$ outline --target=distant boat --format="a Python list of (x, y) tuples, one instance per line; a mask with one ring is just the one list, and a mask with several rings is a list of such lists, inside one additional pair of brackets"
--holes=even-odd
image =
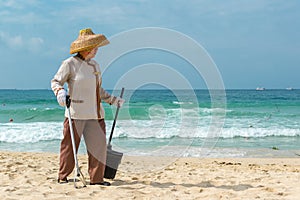
[(262, 91), (266, 89), (263, 87), (257, 87), (256, 90), (258, 91)]
[(285, 89), (287, 90), (293, 90), (293, 88), (292, 87), (288, 87), (288, 88)]

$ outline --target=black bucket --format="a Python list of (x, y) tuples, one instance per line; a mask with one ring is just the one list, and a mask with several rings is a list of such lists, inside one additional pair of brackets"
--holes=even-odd
[(123, 153), (115, 151), (110, 148), (107, 148), (107, 154), (106, 165), (105, 169), (104, 178), (110, 179), (114, 179), (119, 165), (121, 162), (122, 156), (123, 158)]

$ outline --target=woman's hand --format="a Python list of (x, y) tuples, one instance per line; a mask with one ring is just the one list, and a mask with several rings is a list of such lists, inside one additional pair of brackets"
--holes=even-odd
[(65, 90), (63, 89), (62, 89), (58, 91), (57, 98), (57, 102), (58, 102), (60, 106), (65, 107), (66, 105), (66, 96), (67, 94)]

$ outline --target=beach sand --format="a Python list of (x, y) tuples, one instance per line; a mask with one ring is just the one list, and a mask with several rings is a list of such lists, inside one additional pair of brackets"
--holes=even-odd
[[(85, 188), (75, 189), (73, 183), (61, 184), (57, 184), (58, 160), (58, 155), (50, 153), (32, 153), (10, 152), (1, 152), (0, 157), (0, 187), (1, 199), (5, 200), (22, 199), (34, 200), (39, 199), (124, 199), (221, 199), (296, 199), (300, 199), (300, 158), (182, 158), (160, 157), (124, 157), (119, 167), (117, 174), (110, 187), (89, 185)], [(87, 167), (87, 155), (79, 155), (79, 162), (82, 167), (82, 171), (88, 182)], [(69, 179), (72, 179), (73, 175), (72, 173)]]

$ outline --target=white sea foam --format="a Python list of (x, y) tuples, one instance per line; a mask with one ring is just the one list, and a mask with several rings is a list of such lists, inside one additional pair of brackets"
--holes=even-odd
[(50, 140), (61, 139), (62, 137), (62, 122), (59, 123), (55, 122), (37, 122), (33, 123), (11, 123), (1, 124), (0, 129), (0, 141), (2, 142), (13, 143), (32, 143), (42, 141), (46, 141)]
[[(247, 148), (241, 149), (241, 147), (250, 147), (257, 149), (257, 144), (261, 148), (265, 148), (266, 153), (263, 155), (268, 155), (275, 152), (267, 151), (273, 146), (277, 146), (281, 145), (279, 149), (297, 148), (299, 139), (292, 136), (300, 136), (300, 129), (278, 128), (271, 127), (267, 128), (238, 128), (236, 127), (224, 128), (212, 138), (209, 137), (209, 126), (202, 123), (202, 126), (196, 126), (192, 123), (187, 125), (183, 125), (173, 122), (169, 123), (165, 126), (161, 126), (162, 122), (158, 120), (137, 120), (130, 122), (127, 120), (119, 120), (114, 132), (113, 145), (115, 150), (119, 150), (127, 155), (159, 156), (192, 157), (235, 157), (260, 156), (258, 150), (252, 150)], [(0, 124), (0, 150), (27, 151), (42, 151), (59, 152), (59, 143), (62, 138), (62, 122), (52, 122), (50, 123), (42, 122), (36, 123), (10, 123)], [(107, 137), (109, 137), (112, 121), (106, 121), (107, 129)], [(82, 141), (80, 153), (87, 153)], [(292, 138), (287, 138), (282, 141), (281, 137), (276, 138), (276, 136), (287, 136)], [(289, 151), (279, 153), (290, 155)], [(267, 136), (275, 136), (270, 138)]]
[[(119, 126), (114, 135), (116, 137), (141, 138), (170, 138), (174, 137), (189, 138), (206, 138), (211, 136), (210, 131), (212, 131), (213, 127), (210, 123), (209, 117), (207, 119), (198, 122), (192, 121), (185, 123), (168, 122), (166, 126), (161, 126), (164, 124), (160, 121), (137, 120), (130, 123), (126, 121), (119, 121)], [(285, 136), (289, 137), (300, 136), (300, 129), (295, 129), (280, 127), (271, 127), (273, 126), (267, 128), (263, 127), (256, 128), (254, 127), (236, 127), (222, 128), (221, 132), (215, 133), (214, 137), (226, 138), (243, 137), (256, 138), (260, 138), (270, 136)]]
[[(209, 132), (214, 131), (214, 127), (211, 123), (211, 117), (203, 117), (197, 121), (187, 119), (181, 121), (176, 118), (166, 119), (166, 121), (154, 118), (153, 120), (120, 120), (117, 122), (117, 126), (114, 131), (114, 138), (125, 138), (145, 139), (149, 138), (168, 139), (176, 137), (181, 138), (207, 138), (211, 137), (218, 138), (233, 138), (237, 137), (252, 138), (261, 138), (271, 136), (282, 136), (291, 137), (300, 136), (300, 129), (278, 126), (270, 126), (266, 127), (262, 126), (251, 127), (244, 125), (239, 125), (239, 122), (235, 125), (222, 128), (219, 132), (213, 134)], [(15, 143), (32, 143), (42, 141), (60, 140), (62, 137), (62, 131), (63, 127), (62, 122), (36, 122), (32, 123), (4, 123), (0, 124), (0, 142)], [(112, 123), (112, 121), (106, 121), (107, 129), (107, 136), (109, 136)]]
[(183, 102), (173, 101), (173, 104), (178, 105), (186, 105), (184, 104), (191, 105), (196, 103), (194, 102)]

